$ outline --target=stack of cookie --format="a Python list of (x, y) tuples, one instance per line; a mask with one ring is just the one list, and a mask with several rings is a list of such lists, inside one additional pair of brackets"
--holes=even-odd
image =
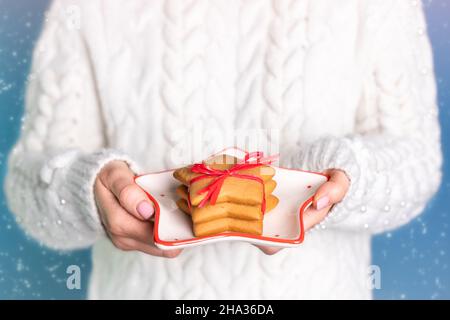
[[(261, 166), (239, 170), (237, 174), (257, 177), (261, 179), (255, 180), (229, 176), (224, 180), (214, 204), (206, 203), (202, 207), (201, 203), (205, 196), (205, 192), (200, 192), (216, 178), (212, 177), (196, 180), (194, 179), (202, 174), (191, 172), (192, 166), (183, 167), (174, 171), (174, 177), (182, 183), (175, 191), (180, 198), (176, 203), (180, 209), (192, 217), (194, 234), (198, 237), (212, 235), (224, 232), (237, 232), (261, 235), (263, 228), (263, 199), (265, 199), (265, 214), (277, 206), (279, 199), (272, 194), (277, 184), (273, 178), (275, 172), (274, 168), (266, 165)], [(239, 159), (226, 155), (222, 155), (211, 158), (204, 163), (210, 168), (220, 170), (228, 170), (237, 164)], [(262, 185), (261, 180), (264, 184), (264, 195)]]

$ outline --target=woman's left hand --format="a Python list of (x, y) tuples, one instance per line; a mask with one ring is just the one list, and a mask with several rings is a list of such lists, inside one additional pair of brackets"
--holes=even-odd
[[(333, 205), (339, 203), (345, 196), (349, 188), (350, 182), (346, 174), (342, 170), (334, 169), (329, 169), (323, 173), (329, 176), (329, 180), (319, 187), (319, 188), (314, 196), (313, 205), (308, 208), (303, 216), (305, 233), (307, 231), (323, 220), (328, 214)], [(263, 246), (256, 246), (266, 254), (271, 255), (277, 253), (282, 248)]]

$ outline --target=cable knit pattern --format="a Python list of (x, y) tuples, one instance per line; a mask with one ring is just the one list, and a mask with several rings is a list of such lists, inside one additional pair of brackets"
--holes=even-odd
[(261, 111), (264, 101), (261, 95), (263, 78), (261, 71), (264, 66), (264, 45), (266, 38), (267, 9), (268, 4), (267, 1), (250, 0), (247, 1), (241, 0), (240, 4), (238, 21), (239, 29), (237, 48), (237, 68), (238, 74), (236, 82), (236, 125), (237, 129), (259, 128), (261, 115)]
[[(439, 185), (442, 159), (431, 53), (422, 12), (418, 1), (349, 0), (334, 2), (323, 0), (155, 0), (79, 1), (81, 28), (68, 28), (66, 13), (71, 0), (55, 0), (36, 49), (26, 103), (26, 118), (20, 139), (10, 156), (6, 187), (8, 202), (18, 221), (29, 234), (45, 245), (62, 250), (93, 246), (93, 269), (89, 287), (89, 298), (189, 299), (342, 298), (371, 298), (371, 291), (367, 284), (371, 234), (400, 226), (419, 214)], [(241, 134), (260, 128), (280, 130), (281, 165), (318, 171), (333, 167), (344, 170), (351, 180), (351, 187), (344, 201), (334, 207), (328, 218), (308, 234), (300, 247), (268, 256), (246, 243), (221, 243), (187, 249), (176, 259), (164, 259), (137, 252), (118, 251), (103, 233), (93, 195), (94, 178), (104, 165), (113, 160), (125, 160), (135, 172), (161, 170), (185, 161), (199, 160), (211, 152), (231, 145), (230, 137), (237, 128)]]
[[(183, 15), (184, 19), (183, 27), (184, 33), (183, 41), (184, 49), (184, 62), (183, 66), (184, 72), (184, 119), (183, 129), (190, 131), (195, 131), (203, 136), (207, 124), (209, 110), (206, 106), (206, 100), (205, 89), (207, 85), (208, 73), (205, 66), (205, 54), (208, 43), (207, 33), (205, 29), (205, 23), (207, 10), (209, 5), (208, 1), (194, 0), (189, 1), (183, 1), (184, 5)], [(194, 154), (198, 150), (193, 150), (193, 156), (197, 160), (201, 159), (202, 154)], [(195, 145), (190, 147), (194, 149)]]
[(282, 93), (284, 81), (284, 68), (286, 57), (288, 53), (287, 47), (286, 30), (288, 27), (288, 8), (289, 1), (278, 1), (274, 0), (272, 3), (274, 15), (269, 27), (268, 34), (268, 47), (266, 53), (266, 59), (265, 64), (267, 69), (263, 89), (264, 96), (268, 107), (264, 112), (262, 121), (264, 129), (279, 129), (281, 118), (281, 114), (283, 106), (283, 100)]
[[(102, 134), (98, 125), (83, 123), (83, 116), (91, 117), (93, 122), (99, 122), (99, 116), (96, 109), (89, 108), (94, 104), (93, 83), (88, 60), (83, 42), (76, 31), (68, 31), (67, 27), (59, 17), (60, 11), (53, 9), (50, 16), (51, 21), (46, 28), (46, 32), (40, 40), (34, 57), (35, 61), (27, 96), (27, 110), (22, 135), (9, 160), (11, 173), (6, 180), (6, 191), (12, 211), (17, 212), (17, 219), (24, 227), (26, 232), (44, 244), (57, 249), (69, 249), (85, 247), (93, 244), (102, 230), (93, 196), (93, 182), (100, 169), (109, 161), (121, 159), (130, 163), (134, 169), (138, 170), (128, 156), (115, 150), (94, 150), (102, 148)], [(82, 140), (81, 131), (90, 136), (90, 140)]]
[[(282, 159), (287, 155), (292, 154), (296, 147), (296, 142), (303, 119), (302, 109), (302, 78), (305, 50), (308, 44), (305, 35), (306, 28), (307, 1), (277, 1), (272, 2), (274, 13), (274, 17), (269, 28), (268, 45), (266, 56), (266, 68), (267, 72), (265, 77), (264, 96), (268, 107), (262, 118), (262, 128), (280, 130), (281, 136), (280, 155)], [(268, 131), (268, 140), (272, 140)]]
[[(182, 138), (180, 128), (183, 128), (183, 117), (184, 113), (183, 108), (184, 97), (180, 94), (183, 90), (184, 77), (183, 76), (183, 66), (184, 60), (182, 48), (183, 44), (183, 21), (182, 17), (183, 7), (183, 0), (171, 0), (166, 2), (163, 9), (165, 16), (165, 23), (163, 31), (166, 50), (163, 59), (163, 66), (165, 77), (163, 81), (162, 92), (163, 103), (166, 107), (165, 124), (164, 136), (167, 140), (168, 151), (176, 142)], [(172, 164), (172, 154), (169, 150), (166, 154), (165, 164)]]
[[(384, 23), (372, 48), (375, 53), (374, 79), (377, 90), (374, 98), (378, 125), (377, 133), (358, 135), (342, 139), (328, 137), (314, 143), (300, 152), (299, 165), (314, 170), (322, 170), (326, 168), (339, 168), (345, 170), (353, 182), (345, 200), (336, 206), (330, 215), (317, 228), (329, 227), (378, 232), (394, 228), (407, 222), (421, 212), (426, 202), (437, 190), (441, 177), (436, 171), (442, 164), (439, 141), (440, 137), (435, 96), (434, 80), (432, 76), (433, 67), (428, 40), (417, 31), (424, 29), (424, 18), (422, 13), (408, 3), (399, 1), (392, 7), (387, 8), (389, 19)], [(386, 38), (387, 32), (394, 32), (394, 37)]]
[(285, 61), (283, 62), (284, 70), (284, 80), (282, 88), (283, 112), (281, 116), (282, 130), (283, 134), (281, 138), (283, 144), (280, 148), (281, 159), (286, 155), (292, 154), (298, 146), (297, 139), (290, 139), (299, 135), (298, 127), (301, 127), (304, 120), (303, 107), (303, 82), (305, 55), (308, 48), (308, 40), (306, 37), (306, 20), (309, 2), (307, 1), (294, 1), (289, 3), (286, 21), (287, 26), (286, 30), (287, 44)]

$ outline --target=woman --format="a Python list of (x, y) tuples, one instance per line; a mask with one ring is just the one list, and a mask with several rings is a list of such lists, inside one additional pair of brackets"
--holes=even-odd
[[(79, 1), (75, 7), (71, 1), (58, 0), (53, 3), (36, 49), (27, 96), (26, 119), (21, 137), (11, 155), (6, 187), (10, 207), (28, 233), (49, 247), (66, 250), (93, 246), (93, 268), (89, 289), (89, 298), (212, 298), (371, 298), (371, 289), (368, 284), (371, 234), (395, 228), (408, 222), (420, 213), (439, 185), (441, 161), (440, 138), (431, 52), (420, 2), (407, 0), (377, 2), (373, 1), (240, 0)], [(170, 168), (200, 160), (205, 156), (230, 145), (254, 131), (262, 132), (260, 142), (279, 148), (281, 166), (328, 172), (332, 178), (316, 194), (313, 208), (306, 215), (307, 228), (311, 229), (301, 247), (293, 249), (256, 248), (246, 243), (223, 243), (163, 253), (152, 243), (152, 206), (133, 181), (134, 174)]]

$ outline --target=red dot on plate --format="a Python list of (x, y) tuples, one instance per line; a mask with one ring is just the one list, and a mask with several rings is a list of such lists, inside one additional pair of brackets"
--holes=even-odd
[(276, 234), (275, 237), (279, 237), (279, 234)]
[(313, 186), (309, 185), (307, 187), (308, 189), (312, 187)]
[(164, 197), (166, 195), (164, 194), (160, 194), (161, 197)]

